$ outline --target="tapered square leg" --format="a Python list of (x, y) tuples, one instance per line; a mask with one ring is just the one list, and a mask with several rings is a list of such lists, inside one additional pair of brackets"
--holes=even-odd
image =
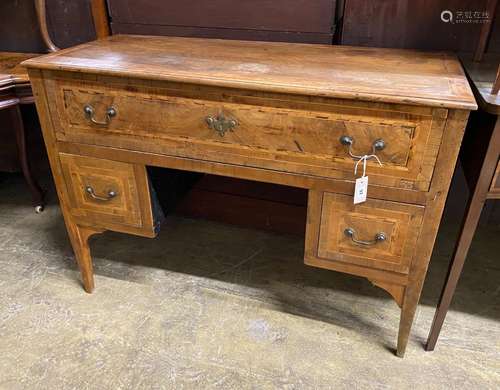
[(103, 230), (99, 229), (79, 226), (71, 222), (67, 222), (68, 232), (75, 256), (81, 275), (84, 290), (88, 293), (92, 293), (94, 287), (93, 264), (88, 241), (90, 236), (103, 232)]
[(398, 337), (397, 349), (396, 353), (398, 357), (404, 357), (416, 311), (421, 294), (425, 278), (427, 268), (421, 268), (415, 272), (415, 277), (408, 285), (405, 290), (401, 312)]

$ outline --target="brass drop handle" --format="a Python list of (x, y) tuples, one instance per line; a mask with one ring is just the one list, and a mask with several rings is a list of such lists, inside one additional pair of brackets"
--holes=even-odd
[(222, 138), (226, 132), (231, 131), (239, 124), (235, 119), (227, 118), (221, 113), (215, 117), (213, 116), (207, 116), (205, 120), (209, 128), (211, 128), (218, 132), (218, 133)]
[(86, 186), (85, 190), (89, 195), (92, 198), (96, 200), (103, 201), (109, 201), (117, 196), (117, 192), (113, 190), (108, 191), (108, 192), (107, 196), (101, 196), (96, 194), (94, 190), (91, 186)]
[(84, 106), (84, 112), (87, 118), (94, 124), (100, 126), (108, 126), (110, 123), (112, 118), (116, 116), (117, 112), (115, 108), (113, 107), (109, 107), (106, 111), (106, 117), (105, 121), (101, 122), (102, 121), (97, 121), (94, 116), (95, 112), (93, 107), (92, 106), (88, 104)]
[(351, 239), (354, 243), (362, 245), (369, 246), (374, 245), (378, 243), (386, 241), (386, 237), (385, 233), (381, 232), (375, 234), (374, 239), (369, 241), (361, 240), (355, 238), (356, 231), (352, 228), (349, 227), (344, 230), (344, 234)]
[[(348, 146), (348, 152), (349, 156), (355, 159), (360, 159), (364, 156), (360, 155), (357, 155), (353, 153), (352, 148), (355, 142), (354, 138), (350, 136), (346, 135), (343, 135), (339, 140), (342, 145), (347, 146)], [(374, 141), (372, 145), (372, 149), (371, 153), (367, 154), (368, 158), (372, 157), (370, 156), (375, 156), (377, 151), (383, 150), (386, 146), (386, 142), (382, 139), (378, 139)]]

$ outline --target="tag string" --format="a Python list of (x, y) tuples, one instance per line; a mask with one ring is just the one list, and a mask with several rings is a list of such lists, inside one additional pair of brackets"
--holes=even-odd
[(361, 161), (363, 161), (363, 172), (362, 177), (365, 177), (366, 175), (367, 160), (371, 158), (375, 158), (379, 165), (382, 166), (382, 164), (379, 158), (374, 154), (370, 155), (364, 155), (359, 158), (355, 165), (354, 172), (355, 175), (357, 175), (357, 173), (358, 167)]

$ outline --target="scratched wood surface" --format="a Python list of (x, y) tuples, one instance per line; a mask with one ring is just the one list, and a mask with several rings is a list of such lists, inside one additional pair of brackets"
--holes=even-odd
[[(422, 206), (410, 205), (371, 199), (359, 205), (354, 205), (352, 197), (344, 195), (324, 193), (321, 208), (318, 257), (341, 262), (368, 266), (372, 268), (382, 269), (407, 274), (415, 251), (415, 247), (421, 227), (422, 218), (424, 210)], [(367, 245), (359, 244), (353, 240), (359, 240), (370, 243), (378, 233), (384, 233), (386, 240)], [(349, 228), (355, 231), (353, 238), (346, 236), (345, 231)]]
[(442, 53), (427, 53), (413, 51), (321, 45), (200, 39), (194, 38), (160, 37), (120, 35), (89, 43), (25, 62), (25, 66), (46, 69), (66, 70), (147, 79), (154, 79), (255, 90), (389, 102), (453, 108), (476, 109), (476, 104), (459, 62), (453, 55)]
[[(292, 102), (278, 96), (254, 96), (215, 94), (213, 90), (197, 87), (192, 91), (180, 85), (167, 89), (134, 86), (132, 93), (128, 81), (115, 78), (110, 86), (102, 75), (92, 83), (78, 79), (77, 73), (71, 83), (68, 74), (54, 75), (54, 80), (47, 81), (49, 98), (57, 104), (52, 109), (57, 140), (122, 148), (134, 150), (141, 147), (136, 142), (139, 138), (143, 146), (148, 143), (147, 150), (156, 150), (161, 154), (279, 169), (284, 171), (305, 173), (321, 177), (354, 179), (353, 159), (348, 153), (348, 148), (339, 141), (342, 136), (351, 136), (354, 142), (352, 152), (357, 155), (372, 154), (374, 141), (383, 140), (386, 146), (375, 152), (383, 166), (374, 160), (368, 162), (372, 183), (408, 189), (427, 189), (431, 180), (434, 162), (438, 152), (442, 130), (433, 119), (433, 115), (445, 115), (445, 111), (417, 110), (412, 114), (387, 106), (383, 111), (363, 107), (336, 105), (332, 102), (311, 104), (310, 98)], [(222, 134), (207, 126), (206, 119), (221, 114), (237, 122), (237, 126)], [(107, 108), (113, 107), (118, 112), (105, 129), (90, 123), (82, 108), (86, 105), (93, 107), (97, 120), (105, 120)]]
[[(129, 232), (130, 228), (137, 234), (154, 237), (154, 224), (146, 173), (144, 167), (126, 163), (61, 153), (59, 157), (61, 164), (64, 181), (68, 191), (68, 196), (71, 207), (71, 213), (77, 220), (86, 222), (87, 224), (98, 225), (109, 229)], [(114, 197), (108, 196), (111, 190), (115, 193)], [(92, 188), (92, 195), (87, 192), (87, 188)]]

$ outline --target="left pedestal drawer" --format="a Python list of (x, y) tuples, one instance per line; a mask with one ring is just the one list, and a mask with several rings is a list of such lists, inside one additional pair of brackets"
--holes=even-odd
[(155, 207), (156, 197), (150, 184), (145, 166), (134, 164), (71, 154), (61, 153), (59, 155), (69, 201), (70, 212), (79, 223), (116, 231), (150, 237), (154, 237), (157, 233), (163, 216), (159, 208)]

